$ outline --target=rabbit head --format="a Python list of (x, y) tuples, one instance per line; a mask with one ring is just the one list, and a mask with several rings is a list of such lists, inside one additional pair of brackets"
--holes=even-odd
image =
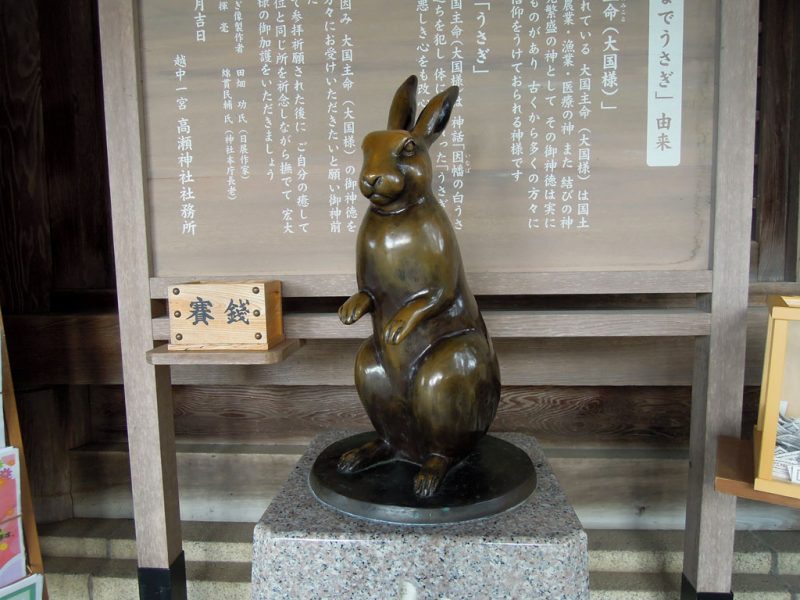
[(371, 132), (363, 140), (364, 161), (360, 177), (360, 190), (376, 207), (385, 211), (399, 210), (426, 197), (433, 197), (431, 189), (432, 165), (428, 150), (447, 125), (459, 92), (458, 87), (453, 86), (432, 98), (415, 122), (417, 77), (412, 75), (398, 88), (392, 103), (386, 130)]

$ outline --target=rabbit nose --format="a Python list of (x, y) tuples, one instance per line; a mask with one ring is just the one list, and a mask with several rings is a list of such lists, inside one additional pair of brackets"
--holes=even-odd
[(381, 177), (380, 175), (372, 174), (365, 174), (362, 176), (362, 180), (365, 185), (371, 188), (375, 187), (380, 184)]
[(377, 175), (368, 174), (364, 174), (361, 178), (360, 185), (360, 190), (366, 197), (370, 197), (374, 193), (376, 186), (381, 182), (381, 176)]

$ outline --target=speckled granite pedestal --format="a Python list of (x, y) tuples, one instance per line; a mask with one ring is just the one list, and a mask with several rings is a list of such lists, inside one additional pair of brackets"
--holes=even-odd
[(306, 479), (316, 456), (331, 443), (353, 432), (330, 432), (316, 438), (255, 528), (252, 584), (253, 600), (320, 600), (324, 599), (451, 600), (485, 599), (588, 600), (588, 553), (586, 533), (567, 501), (534, 438), (519, 434), (494, 434), (526, 450), (537, 468), (538, 487), (528, 500), (513, 510), (491, 517), (458, 524), (439, 526), (409, 526), (389, 525), (356, 519), (324, 507), (312, 496)]

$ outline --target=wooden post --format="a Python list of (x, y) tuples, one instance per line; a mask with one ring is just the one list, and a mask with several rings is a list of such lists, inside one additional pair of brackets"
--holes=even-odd
[(140, 599), (186, 599), (185, 569), (181, 544), (175, 447), (169, 367), (153, 367), (146, 362), (146, 353), (153, 345), (149, 291), (150, 261), (147, 230), (147, 210), (141, 112), (138, 19), (137, 0), (100, 0), (99, 16), (114, 246), (117, 264), (117, 282), (124, 381), (138, 558)]
[(738, 436), (741, 422), (746, 335), (749, 250), (754, 159), (754, 132), (757, 66), (758, 3), (735, 0), (721, 0), (720, 5), (719, 32), (720, 39), (717, 69), (717, 109), (713, 211), (713, 238), (711, 263), (713, 271), (712, 294), (701, 296), (700, 305), (711, 312), (711, 335), (697, 338), (690, 441), (689, 491), (684, 549), (682, 598), (730, 598), (736, 501), (734, 497), (718, 493), (714, 488), (717, 442), (719, 435)]

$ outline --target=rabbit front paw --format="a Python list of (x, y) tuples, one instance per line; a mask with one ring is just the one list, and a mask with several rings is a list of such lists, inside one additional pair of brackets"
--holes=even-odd
[(414, 329), (421, 320), (423, 320), (430, 310), (430, 303), (427, 298), (419, 298), (408, 304), (399, 310), (387, 325), (384, 331), (384, 340), (386, 344), (391, 344), (395, 345), (401, 343)]
[(391, 320), (385, 329), (384, 339), (387, 344), (398, 344), (404, 340), (407, 337), (411, 330), (410, 323), (403, 318), (398, 316)]
[(340, 319), (343, 324), (349, 325), (360, 319), (363, 315), (371, 310), (372, 306), (372, 300), (370, 296), (363, 292), (358, 292), (352, 296), (339, 308), (338, 313)]

